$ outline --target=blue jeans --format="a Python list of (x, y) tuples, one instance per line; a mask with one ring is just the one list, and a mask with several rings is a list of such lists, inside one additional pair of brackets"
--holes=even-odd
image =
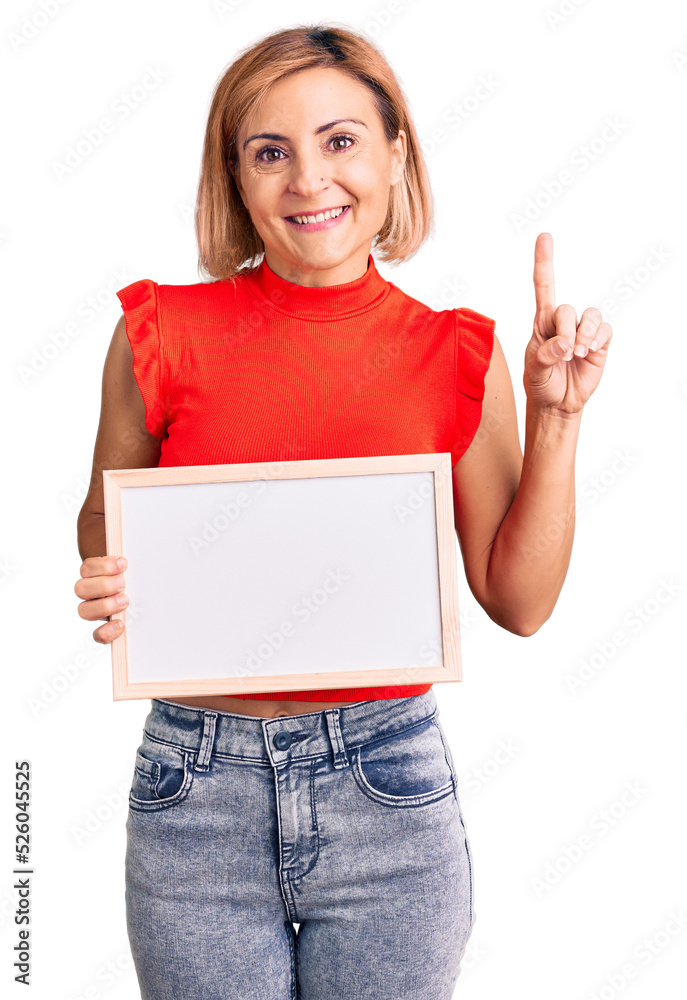
[(472, 857), (460, 806), (455, 769), (432, 689), (427, 694), (400, 699), (370, 700), (316, 712), (266, 719), (179, 705), (165, 699), (153, 698), (137, 753), (129, 801), (125, 871), (127, 927), (142, 1000), (451, 1000), (474, 919)]

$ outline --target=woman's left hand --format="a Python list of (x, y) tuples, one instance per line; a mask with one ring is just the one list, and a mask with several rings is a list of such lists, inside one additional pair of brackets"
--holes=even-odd
[(534, 281), (536, 304), (533, 334), (526, 350), (523, 382), (529, 404), (537, 409), (561, 413), (567, 417), (580, 412), (600, 381), (612, 333), (610, 325), (602, 320), (601, 312), (595, 307), (585, 308), (577, 325), (575, 308), (568, 303), (555, 307), (553, 263), (553, 239), (549, 233), (539, 233), (535, 245)]

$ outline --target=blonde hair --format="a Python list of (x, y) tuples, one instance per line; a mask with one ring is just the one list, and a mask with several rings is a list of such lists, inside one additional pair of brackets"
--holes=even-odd
[(213, 92), (205, 134), (195, 216), (199, 275), (229, 280), (258, 266), (265, 247), (241, 198), (228, 165), (238, 165), (237, 136), (246, 117), (255, 108), (271, 86), (281, 78), (310, 67), (334, 67), (348, 74), (370, 89), (388, 141), (394, 141), (402, 128), (406, 135), (406, 159), (403, 179), (391, 187), (386, 220), (373, 242), (375, 253), (383, 262), (398, 263), (413, 256), (434, 229), (433, 200), (420, 144), (401, 88), (387, 60), (371, 42), (348, 27), (330, 24), (302, 25), (273, 32), (242, 51), (223, 74)]

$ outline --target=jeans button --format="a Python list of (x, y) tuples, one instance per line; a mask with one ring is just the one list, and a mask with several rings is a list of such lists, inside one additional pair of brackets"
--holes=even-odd
[(292, 744), (292, 737), (289, 731), (284, 730), (277, 732), (273, 738), (273, 742), (276, 747), (281, 750), (287, 749)]

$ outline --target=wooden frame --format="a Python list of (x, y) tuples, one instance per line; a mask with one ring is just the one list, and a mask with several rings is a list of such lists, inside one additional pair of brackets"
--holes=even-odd
[(127, 556), (126, 587), (130, 605), (110, 617), (125, 621), (124, 634), (112, 642), (113, 700), (167, 697), (407, 685), (462, 680), (457, 589), (457, 564), (450, 452), (334, 459), (115, 470), (103, 470), (107, 555)]

